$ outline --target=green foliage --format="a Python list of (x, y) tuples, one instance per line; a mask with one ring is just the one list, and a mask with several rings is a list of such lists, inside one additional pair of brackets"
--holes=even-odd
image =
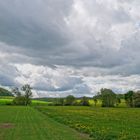
[(26, 106), (30, 104), (31, 104), (31, 99), (30, 98), (32, 95), (32, 90), (31, 92), (32, 87), (31, 89), (30, 85), (27, 84), (25, 85), (21, 88), (22, 90), (23, 92), (24, 90), (25, 103)]
[(93, 97), (94, 103), (94, 105), (97, 106), (98, 101), (98, 97), (96, 96)]
[[(30, 85), (26, 84), (27, 85), (22, 86), (21, 91), (20, 90), (19, 88), (14, 88), (12, 91), (16, 96), (14, 100), (13, 101), (14, 104), (17, 105), (26, 105), (26, 106), (31, 104), (31, 99), (30, 99), (32, 95), (32, 93)], [(24, 93), (24, 94), (21, 93), (22, 90)]]
[(117, 95), (116, 96), (116, 106), (118, 107), (121, 102), (121, 97)]
[(16, 87), (12, 89), (12, 93), (16, 94), (14, 95), (17, 96), (21, 96), (22, 95), (19, 88)]
[(45, 114), (51, 118), (57, 121), (73, 128), (79, 131), (79, 132), (83, 132), (90, 135), (94, 140), (139, 140), (140, 138), (140, 123), (139, 118), (140, 114), (140, 110), (136, 108), (131, 109), (127, 108), (102, 108), (98, 107), (98, 108), (78, 106), (66, 106), (68, 107), (62, 106), (48, 106), (44, 107), (37, 107), (37, 109)]
[(87, 97), (84, 96), (84, 98), (83, 96), (80, 102), (80, 105), (85, 106), (90, 106), (90, 104)]
[(65, 105), (73, 105), (74, 101), (75, 101), (75, 97), (71, 95), (70, 95), (66, 97), (65, 101)]
[(65, 101), (65, 99), (63, 98), (55, 98), (52, 103), (48, 104), (50, 105), (59, 106), (63, 106)]
[(112, 90), (108, 89), (101, 89), (101, 95), (102, 103), (102, 107), (114, 107), (116, 103), (116, 95)]
[(134, 100), (134, 106), (136, 107), (140, 107), (140, 91), (139, 91), (135, 93), (133, 98)]
[(125, 95), (125, 99), (127, 106), (132, 107), (134, 107), (134, 101), (133, 96), (134, 98), (134, 92), (132, 91), (128, 91)]
[(11, 92), (5, 89), (0, 87), (0, 96), (13, 96)]
[(16, 105), (25, 105), (26, 103), (26, 98), (23, 96), (18, 96), (13, 99), (13, 104)]

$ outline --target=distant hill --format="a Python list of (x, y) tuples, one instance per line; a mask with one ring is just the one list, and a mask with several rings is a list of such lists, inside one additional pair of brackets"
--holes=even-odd
[(0, 87), (0, 96), (13, 96), (11, 92), (5, 89)]

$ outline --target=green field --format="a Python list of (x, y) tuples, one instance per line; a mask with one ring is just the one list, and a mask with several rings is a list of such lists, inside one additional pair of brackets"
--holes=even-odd
[(45, 115), (39, 112), (33, 108), (32, 107), (8, 106), (0, 106), (0, 140), (87, 140), (88, 138), (88, 136), (84, 134), (79, 133), (73, 129), (70, 128), (65, 125), (59, 123), (49, 118)]
[[(0, 105), (11, 105), (13, 100), (13, 97), (0, 97)], [(31, 107), (32, 106), (39, 105), (43, 106), (41, 105), (48, 105), (49, 102), (37, 100), (32, 99)]]
[(57, 107), (50, 106), (46, 107), (37, 107), (38, 111), (39, 110), (51, 118), (59, 122), (69, 126), (79, 131), (79, 132), (83, 132), (89, 134), (93, 139), (98, 140), (140, 140), (140, 109), (136, 108), (105, 108), (95, 107), (97, 108), (91, 107), (78, 107), (74, 106), (68, 107), (69, 106), (61, 107)]
[(12, 103), (13, 99), (12, 97), (6, 97), (4, 98), (0, 98), (0, 105), (8, 105)]
[(123, 99), (119, 107), (113, 108), (104, 108), (100, 107), (101, 105), (101, 101), (98, 101), (97, 107), (94, 106), (93, 100), (90, 100), (91, 107), (77, 106), (48, 106), (49, 102), (37, 100), (32, 100), (31, 106), (14, 106), (10, 103), (12, 103), (13, 97), (1, 97), (0, 100), (0, 140), (86, 140), (90, 139), (97, 140), (140, 140), (140, 108), (127, 108)]

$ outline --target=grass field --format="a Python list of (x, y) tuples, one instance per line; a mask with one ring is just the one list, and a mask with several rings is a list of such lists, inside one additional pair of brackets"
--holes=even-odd
[(33, 108), (32, 107), (8, 106), (0, 106), (0, 140), (87, 140), (89, 136), (79, 133), (73, 129), (70, 128), (53, 120), (49, 118), (45, 115), (39, 112)]
[(32, 100), (32, 105), (27, 107), (21, 106), (14, 106), (9, 104), (13, 101), (13, 97), (0, 97), (0, 140), (85, 140), (89, 139), (98, 140), (140, 140), (140, 108), (127, 108), (123, 99), (122, 102), (117, 108), (101, 108), (101, 103), (99, 100), (96, 108), (94, 104), (93, 100), (90, 100), (91, 107), (73, 106), (47, 106), (49, 102), (37, 100)]
[(48, 106), (46, 107), (37, 107), (37, 109), (44, 113), (51, 118), (52, 118), (57, 121), (76, 129), (76, 130), (89, 134), (93, 139), (98, 140), (140, 140), (140, 109), (136, 108), (104, 108), (96, 107), (98, 108), (90, 107), (75, 107), (77, 106), (71, 107), (66, 106), (64, 107), (58, 107)]

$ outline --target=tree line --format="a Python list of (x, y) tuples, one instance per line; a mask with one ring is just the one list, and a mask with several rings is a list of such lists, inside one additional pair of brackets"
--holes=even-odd
[[(56, 98), (51, 101), (53, 102), (48, 104), (50, 105), (61, 106), (72, 106), (70, 105), (79, 106), (90, 106), (90, 102), (88, 101), (93, 100), (94, 102), (95, 107), (99, 101), (101, 102), (101, 106), (104, 107), (117, 107), (121, 103), (122, 99), (125, 100), (126, 105), (129, 107), (140, 107), (140, 91), (128, 91), (127, 93), (123, 94), (118, 94), (114, 93), (111, 89), (103, 88), (92, 98), (86, 97), (85, 96), (78, 99), (76, 98), (72, 95), (68, 95), (67, 97), (63, 98)], [(12, 92), (15, 96), (13, 100), (13, 104), (16, 105), (24, 105), (26, 106), (31, 104), (32, 90), (31, 86), (28, 84), (24, 85), (20, 88), (16, 88), (18, 87), (12, 89)], [(5, 95), (13, 95), (7, 90), (3, 90), (5, 89), (0, 88), (1, 94), (2, 96), (5, 92)]]
[[(128, 91), (127, 93), (123, 94), (118, 94), (114, 93), (111, 89), (102, 88), (104, 89), (99, 90), (101, 91), (96, 94), (98, 95), (93, 96), (92, 100), (94, 101), (94, 105), (97, 106), (97, 104), (100, 100), (101, 102), (101, 106), (104, 107), (115, 107), (119, 106), (120, 102), (121, 104), (122, 99), (124, 99), (127, 106), (130, 107), (140, 107), (140, 91), (135, 92), (133, 91)], [(72, 105), (77, 106), (90, 106), (89, 98), (91, 101), (91, 98), (85, 97), (86, 96), (80, 98), (78, 101), (73, 95), (70, 95), (65, 98), (58, 98), (54, 99), (53, 103), (49, 104), (51, 105), (62, 106), (68, 106)]]

